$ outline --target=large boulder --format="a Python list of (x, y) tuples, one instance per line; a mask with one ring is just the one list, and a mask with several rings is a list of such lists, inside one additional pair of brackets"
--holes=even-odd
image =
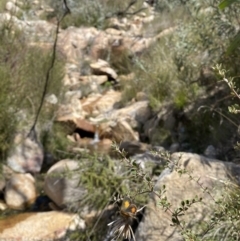
[(17, 172), (24, 173), (30, 172), (31, 173), (36, 173), (40, 172), (42, 165), (44, 156), (44, 152), (42, 147), (40, 143), (35, 140), (34, 140), (29, 137), (24, 137), (24, 135), (18, 134), (15, 138), (14, 142), (14, 146), (11, 151), (7, 159), (7, 165), (12, 169)]
[(55, 164), (49, 169), (45, 178), (44, 187), (44, 191), (48, 197), (52, 200), (61, 208), (69, 207), (74, 209), (79, 207), (81, 201), (87, 192), (84, 188), (79, 185), (80, 180), (81, 170), (79, 170), (79, 165), (78, 161), (65, 159), (60, 161)]
[[(202, 202), (193, 204), (181, 219), (185, 221), (186, 226), (195, 230), (193, 231), (199, 231), (200, 225), (209, 220), (210, 216), (213, 212), (215, 203), (212, 197), (217, 200), (220, 196), (225, 184), (229, 182), (229, 179), (233, 179), (240, 183), (240, 166), (229, 162), (224, 162), (214, 159), (210, 159), (196, 154), (184, 153), (174, 153), (172, 157), (173, 159), (178, 160), (179, 167), (187, 169), (195, 180), (191, 180), (188, 174), (180, 175), (174, 167), (172, 171), (170, 169), (166, 169), (161, 176), (160, 176), (154, 189), (156, 192), (164, 185), (166, 185), (166, 196), (171, 205), (171, 211), (181, 206), (181, 201), (194, 199), (195, 196), (202, 197)], [(156, 195), (153, 195), (146, 209), (143, 221), (139, 225), (136, 235), (136, 240), (141, 241), (179, 241), (185, 239), (180, 235), (180, 231), (175, 227), (171, 226), (172, 220), (171, 212), (165, 212), (158, 204), (160, 200)], [(208, 187), (208, 192), (204, 192), (196, 180), (199, 180), (203, 188)], [(211, 195), (207, 194), (209, 191)]]

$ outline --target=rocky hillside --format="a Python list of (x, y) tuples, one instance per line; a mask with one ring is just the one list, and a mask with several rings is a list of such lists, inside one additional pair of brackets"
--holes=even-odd
[[(223, 10), (219, 9), (217, 1), (156, 1), (135, 0), (131, 1), (85, 0), (78, 1), (70, 0), (56, 1), (46, 0), (12, 0), (0, 2), (0, 161), (2, 173), (0, 181), (0, 208), (2, 212), (0, 220), (0, 240), (111, 240), (115, 235), (130, 240), (157, 241), (174, 240), (218, 240), (223, 237), (232, 237), (236, 230), (228, 231), (229, 226), (239, 227), (237, 215), (227, 214), (232, 218), (230, 225), (221, 215), (227, 213), (224, 205), (234, 206), (233, 213), (240, 210), (239, 204), (234, 205), (239, 191), (239, 150), (236, 146), (239, 139), (238, 129), (239, 121), (238, 104), (239, 70), (238, 66), (239, 50), (233, 43), (238, 29), (238, 5)], [(227, 194), (222, 200), (222, 189)], [(217, 221), (211, 221), (217, 212)]]

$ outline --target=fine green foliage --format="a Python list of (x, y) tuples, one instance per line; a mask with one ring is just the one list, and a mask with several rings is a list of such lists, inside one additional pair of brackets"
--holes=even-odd
[(141, 182), (142, 179), (150, 181), (151, 177), (145, 177), (143, 172), (133, 160), (125, 158), (125, 155), (115, 146), (117, 152), (122, 155), (123, 160), (119, 162), (119, 161), (113, 159), (108, 156), (91, 155), (83, 154), (81, 155), (79, 165), (81, 171), (84, 167), (84, 175), (80, 175), (80, 182), (79, 184), (84, 186), (88, 190), (87, 194), (83, 200), (82, 204), (86, 203), (91, 207), (98, 208), (102, 208), (106, 205), (106, 201), (111, 202), (111, 199), (120, 195), (123, 196), (133, 196), (136, 203), (140, 205), (146, 202), (146, 194), (139, 195), (140, 192), (145, 193), (143, 192), (149, 188), (145, 182)]
[[(113, 52), (106, 57), (119, 74), (127, 74), (134, 73), (134, 78), (127, 83), (121, 83), (125, 102), (136, 97), (138, 92), (144, 92), (149, 98), (151, 107), (155, 110), (167, 102), (179, 111), (191, 105), (198, 107), (198, 99), (211, 99), (214, 94), (210, 95), (216, 84), (216, 77), (209, 80), (202, 79), (201, 70), (217, 62), (222, 62), (224, 67), (234, 76), (238, 76), (239, 51), (238, 46), (239, 40), (236, 34), (239, 10), (229, 5), (237, 1), (225, 0), (219, 6), (224, 11), (219, 11), (218, 2), (213, 0), (209, 2), (193, 0), (185, 1), (156, 1), (155, 9), (160, 13), (170, 17), (166, 26), (176, 28), (172, 33), (155, 41), (147, 50), (134, 57), (130, 50), (116, 56)], [(146, 173), (134, 160), (126, 158), (124, 154), (116, 147), (116, 151), (121, 157), (121, 161), (117, 161), (107, 156), (81, 154), (77, 155), (71, 151), (71, 146), (65, 136), (70, 132), (67, 127), (54, 122), (56, 106), (48, 102), (44, 102), (38, 124), (41, 130), (40, 139), (46, 153), (51, 153), (55, 159), (71, 158), (79, 160), (79, 172), (80, 179), (79, 186), (83, 186), (87, 190), (87, 194), (82, 198), (81, 206), (87, 205), (90, 209), (102, 210), (118, 196), (131, 196), (137, 205), (145, 205), (149, 194), (156, 194), (160, 199), (159, 206), (172, 214), (172, 226), (179, 228), (184, 240), (218, 240), (223, 237), (230, 241), (240, 237), (239, 214), (240, 206), (239, 199), (240, 195), (238, 187), (228, 186), (222, 199), (216, 201), (216, 209), (209, 226), (205, 227), (200, 225), (203, 231), (200, 235), (184, 224), (179, 217), (184, 217), (186, 211), (202, 201), (200, 195), (192, 199), (179, 200), (179, 208), (171, 210), (171, 204), (165, 196), (167, 190), (164, 185), (158, 192), (154, 191), (153, 173)], [(36, 115), (44, 88), (46, 74), (51, 62), (52, 52), (28, 43), (28, 38), (23, 33), (11, 30), (12, 25), (2, 27), (0, 35), (0, 162), (6, 158), (8, 151), (11, 147), (14, 135), (17, 131), (28, 128)], [(99, 0), (95, 1), (81, 0), (68, 3), (72, 13), (65, 17), (61, 24), (62, 29), (71, 26), (91, 26), (101, 29), (107, 28), (107, 18), (127, 16), (132, 12), (141, 8), (143, 1), (136, 1), (136, 4), (130, 5), (131, 1), (109, 1)], [(195, 147), (200, 149), (210, 140), (220, 141), (231, 137), (228, 124), (219, 129), (220, 124), (230, 122), (229, 114), (224, 107), (228, 106), (230, 111), (235, 114), (239, 114), (239, 104), (232, 101), (219, 105), (217, 99), (212, 106), (201, 106), (198, 113), (191, 116), (191, 122), (188, 126), (189, 139)], [(106, 220), (93, 218), (84, 233), (76, 232), (69, 234), (71, 240), (102, 240), (106, 235)], [(63, 77), (64, 62), (58, 55), (53, 69), (50, 74), (47, 95), (54, 94), (59, 98), (62, 88), (61, 81)], [(178, 168), (175, 163), (171, 163), (169, 153), (158, 153), (158, 155), (177, 170), (180, 175), (186, 175), (198, 184), (200, 194), (208, 191), (207, 187), (203, 187), (199, 181), (184, 169)], [(239, 76), (234, 79), (226, 78), (226, 71), (222, 72), (218, 67), (220, 76), (230, 88), (234, 96), (239, 99)], [(61, 2), (50, 1), (55, 10), (48, 18), (59, 16)], [(163, 130), (161, 137), (165, 139), (170, 135), (168, 130)], [(232, 120), (235, 131), (238, 125)], [(164, 26), (159, 26), (158, 30), (164, 30)], [(229, 229), (234, 236), (228, 236)], [(213, 113), (218, 114), (217, 118), (213, 117)], [(221, 107), (225, 112), (219, 110)]]
[(0, 13), (4, 11), (7, 0), (3, 0), (1, 1), (0, 2)]
[[(179, 200), (179, 206), (174, 208), (173, 208), (172, 203), (168, 200), (167, 195), (168, 190), (166, 185), (162, 185), (157, 192), (154, 188), (154, 183), (149, 174), (141, 169), (139, 165), (124, 157), (123, 161), (127, 167), (130, 167), (135, 174), (132, 180), (136, 182), (137, 179), (141, 179), (142, 186), (146, 187), (142, 189), (138, 189), (135, 194), (131, 193), (130, 197), (145, 195), (146, 193), (155, 195), (159, 199), (158, 207), (171, 214), (172, 220), (171, 226), (180, 233), (183, 239), (187, 241), (202, 241), (233, 240), (238, 240), (240, 237), (239, 227), (240, 229), (239, 217), (240, 203), (239, 199), (240, 195), (239, 186), (232, 182), (228, 182), (224, 183), (224, 187), (221, 191), (222, 195), (217, 199), (208, 189), (208, 187), (202, 184), (199, 177), (193, 176), (192, 171), (194, 170), (188, 170), (183, 167), (185, 166), (179, 166), (178, 163), (181, 158), (179, 156), (179, 160), (173, 161), (170, 154), (167, 152), (155, 152), (152, 154), (159, 156), (163, 160), (165, 160), (168, 167), (175, 170), (179, 175), (180, 177), (184, 175), (188, 177), (189, 181), (192, 181), (196, 183), (198, 187), (198, 191), (199, 195), (193, 198), (184, 200)], [(214, 202), (213, 211), (210, 217), (209, 221), (198, 220), (193, 222), (193, 225), (185, 223), (184, 218), (187, 211), (194, 212), (194, 207), (197, 203), (201, 203), (205, 201), (201, 196), (204, 196), (204, 194), (208, 195)]]
[[(209, 2), (192, 0), (186, 1), (179, 1), (175, 0), (167, 1), (159, 1), (155, 3), (156, 17), (165, 16), (163, 26), (174, 27), (174, 31), (152, 43), (150, 47), (137, 56), (131, 56), (131, 59), (125, 58), (120, 66), (125, 68), (126, 72), (120, 71), (125, 74), (130, 72), (134, 73), (134, 77), (129, 81), (121, 81), (123, 93), (123, 102), (128, 102), (136, 97), (138, 92), (144, 92), (149, 99), (151, 107), (157, 111), (166, 104), (175, 107), (179, 114), (187, 113), (186, 121), (189, 122), (185, 127), (189, 143), (186, 143), (196, 152), (203, 152), (207, 145), (211, 144), (217, 146), (221, 143), (225, 142), (230, 139), (235, 127), (234, 123), (238, 123), (237, 117), (232, 117), (227, 110), (228, 106), (233, 106), (234, 102), (230, 97), (226, 86), (222, 85), (218, 85), (219, 76), (214, 73), (210, 68), (218, 62), (222, 63), (223, 67), (228, 70), (229, 75), (237, 77), (233, 80), (239, 89), (239, 78), (240, 74), (238, 65), (239, 61), (238, 35), (236, 35), (238, 28), (238, 17), (240, 12), (238, 3), (221, 11), (218, 6), (219, 2), (214, 0)], [(159, 133), (159, 139), (153, 142), (163, 143)], [(158, 24), (157, 29), (163, 30), (164, 28)], [(171, 140), (172, 136), (168, 134), (166, 138)], [(219, 146), (226, 146), (223, 143)]]
[(51, 122), (47, 128), (45, 128), (41, 131), (40, 138), (42, 144), (44, 148), (45, 152), (51, 154), (54, 158), (55, 160), (59, 160), (67, 158), (71, 158), (75, 156), (73, 155), (75, 154), (69, 155), (69, 148), (71, 143), (70, 143), (66, 137), (68, 135), (71, 133), (71, 129), (66, 125), (62, 125), (61, 123), (55, 122)]
[(109, 204), (112, 204), (114, 199), (119, 196), (127, 196), (131, 194), (132, 198), (135, 194), (135, 200), (137, 204), (141, 204), (146, 203), (146, 194), (143, 193), (139, 195), (146, 187), (146, 183), (141, 181), (144, 177), (140, 174), (143, 172), (136, 168), (136, 164), (128, 160), (127, 166), (125, 161), (121, 162), (113, 159), (108, 156), (90, 155), (82, 153), (81, 155), (75, 156), (79, 161), (79, 169), (75, 171), (79, 174), (80, 181), (78, 186), (83, 187), (87, 190), (81, 201), (81, 205), (77, 211), (81, 216), (82, 207), (87, 206), (89, 210), (97, 211), (100, 210), (100, 214), (92, 217), (88, 222), (87, 228), (82, 232), (74, 232), (68, 234), (71, 240), (88, 240), (86, 239), (95, 240), (103, 239), (106, 237), (107, 229), (107, 224), (109, 221), (109, 213), (112, 212), (112, 215), (115, 215), (116, 211), (115, 209), (111, 211), (105, 208), (107, 208)]
[(240, 231), (239, 233), (240, 225), (239, 219), (240, 217), (239, 213), (240, 207), (240, 200), (239, 202), (240, 194), (239, 187), (235, 185), (228, 185), (223, 192), (225, 194), (223, 194), (221, 199), (217, 201), (217, 207), (213, 215), (211, 220), (213, 228), (212, 229), (204, 239), (204, 240), (209, 241), (213, 241), (223, 239), (231, 241), (238, 240), (239, 240), (240, 236)]
[(124, 193), (127, 191), (128, 187), (126, 182), (124, 182), (125, 177), (123, 177), (117, 172), (115, 168), (116, 164), (112, 159), (107, 156), (97, 157), (99, 156), (86, 156), (81, 158), (80, 169), (84, 168), (84, 175), (80, 175), (80, 185), (82, 185), (88, 190), (87, 194), (84, 198), (82, 204), (88, 204), (91, 209), (91, 207), (98, 208), (103, 208), (106, 204), (106, 200), (110, 200), (113, 195), (119, 193)]
[[(152, 99), (161, 102), (171, 99), (175, 102), (177, 107), (185, 107), (190, 101), (195, 101), (196, 97), (205, 93), (206, 87), (216, 84), (213, 79), (206, 82), (200, 74), (201, 69), (211, 66), (217, 61), (226, 59), (225, 54), (228, 51), (229, 41), (235, 36), (238, 10), (236, 8), (222, 11), (218, 9), (217, 1), (211, 1), (207, 3), (204, 1), (173, 1), (157, 1), (156, 6), (156, 10), (158, 10), (160, 15), (168, 13), (165, 20), (171, 24), (164, 23), (168, 26), (176, 28), (173, 33), (168, 36), (163, 40), (156, 42), (151, 49), (149, 50), (134, 61), (141, 64), (136, 65), (139, 70), (135, 80), (136, 84), (133, 83), (133, 97), (137, 86), (137, 90), (143, 90), (147, 92)], [(175, 14), (181, 11), (181, 15)]]
[(238, 1), (239, 0), (224, 0), (219, 4), (219, 7), (221, 10), (225, 9), (225, 8), (230, 6), (232, 4)]
[[(150, 98), (152, 108), (156, 106), (155, 102), (160, 103), (166, 98), (172, 98), (174, 94), (174, 88), (176, 89), (175, 84), (179, 85), (176, 80), (176, 70), (170, 53), (166, 53), (168, 52), (161, 46), (169, 44), (165, 40), (161, 40), (160, 42), (153, 46), (148, 50), (139, 58), (134, 59), (134, 67), (133, 72), (137, 75), (130, 84), (131, 89), (127, 86), (125, 87), (124, 94), (128, 96), (129, 99), (134, 97), (138, 91), (142, 91), (146, 93)], [(133, 96), (129, 95), (131, 90)], [(153, 65), (152, 60), (155, 60)]]
[[(35, 117), (41, 99), (44, 86), (46, 73), (50, 63), (52, 52), (41, 48), (37, 46), (32, 46), (27, 43), (27, 36), (18, 31), (12, 32), (12, 27), (3, 26), (0, 32), (0, 97), (1, 107), (0, 116), (0, 128), (1, 132), (0, 139), (0, 155), (2, 160), (5, 157), (7, 152), (11, 145), (14, 134), (15, 136), (16, 130), (23, 130), (27, 131), (27, 129)], [(62, 84), (61, 83), (63, 76), (63, 67), (64, 61), (57, 57), (56, 63), (51, 73), (47, 94), (54, 94), (59, 98)], [(40, 123), (48, 122), (50, 120), (54, 117), (56, 106), (53, 105), (46, 102), (40, 117)]]
[[(229, 55), (233, 53), (235, 49), (236, 50), (239, 46), (240, 42), (240, 33), (238, 32), (232, 41), (230, 45), (227, 50), (227, 52)], [(224, 0), (219, 4), (219, 8), (222, 10), (234, 3), (238, 2), (238, 0)]]
[[(69, 9), (71, 9), (71, 14), (70, 14), (64, 18), (61, 24), (61, 28), (66, 28), (72, 26), (79, 27), (84, 26), (88, 26), (95, 27), (99, 29), (105, 29), (108, 24), (108, 18), (112, 17), (116, 17), (120, 15), (123, 16), (128, 14), (141, 8), (143, 0), (137, 1), (123, 1), (125, 2), (119, 0), (115, 1), (107, 0), (81, 0), (79, 1), (69, 1), (68, 4)], [(61, 1), (56, 1), (48, 0), (49, 4), (55, 11), (45, 17), (49, 19), (57, 16), (62, 14), (62, 5)], [(132, 6), (129, 9), (128, 6)]]

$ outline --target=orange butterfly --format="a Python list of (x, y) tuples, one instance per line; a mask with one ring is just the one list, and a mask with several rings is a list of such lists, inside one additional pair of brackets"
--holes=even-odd
[(137, 206), (134, 204), (132, 202), (130, 198), (127, 197), (123, 199), (122, 204), (120, 210), (120, 215), (126, 218), (132, 217), (130, 218), (132, 218), (136, 216), (137, 210)]

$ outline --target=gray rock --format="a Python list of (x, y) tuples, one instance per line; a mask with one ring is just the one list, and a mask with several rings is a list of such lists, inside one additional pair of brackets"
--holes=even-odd
[(69, 207), (74, 209), (79, 207), (79, 203), (87, 192), (84, 188), (79, 185), (80, 180), (81, 170), (79, 170), (79, 166), (78, 161), (65, 159), (58, 162), (49, 169), (45, 178), (44, 185), (44, 191), (48, 196), (51, 199), (61, 208)]
[[(156, 193), (163, 185), (166, 185), (166, 193), (165, 195), (171, 204), (171, 209), (174, 210), (181, 206), (181, 201), (194, 199), (196, 195), (203, 198), (201, 203), (196, 203), (186, 211), (184, 216), (181, 217), (185, 222), (188, 227), (192, 227), (194, 231), (199, 232), (201, 222), (208, 221), (213, 210), (215, 203), (211, 197), (207, 192), (203, 192), (197, 182), (190, 179), (188, 175), (184, 174), (180, 176), (178, 172), (173, 167), (173, 170), (167, 169), (161, 174), (154, 188)], [(221, 192), (231, 176), (237, 180), (240, 184), (240, 166), (229, 162), (224, 162), (214, 159), (210, 159), (196, 154), (184, 153), (174, 153), (172, 156), (172, 160), (178, 160), (178, 164), (181, 168), (185, 168), (190, 171), (192, 176), (197, 179), (200, 178), (200, 183), (205, 187), (207, 187), (212, 196), (216, 199), (220, 198)], [(170, 212), (165, 212), (158, 204), (160, 200), (156, 195), (152, 195), (142, 221), (139, 226), (136, 233), (136, 240), (141, 241), (177, 241), (184, 240), (179, 231), (176, 227), (170, 226), (172, 217)]]
[(217, 154), (217, 151), (215, 147), (211, 145), (210, 145), (205, 149), (204, 154), (205, 156), (211, 158), (216, 158)]
[(172, 143), (170, 147), (169, 146), (169, 151), (172, 153), (179, 151), (180, 147), (180, 144), (178, 143)]
[[(139, 101), (130, 105), (115, 111), (116, 112), (112, 114), (119, 117), (118, 118), (125, 116), (126, 119), (130, 119), (129, 120), (130, 125), (132, 121), (130, 120), (134, 120), (138, 122), (137, 123), (141, 125), (145, 123), (152, 115), (152, 113), (151, 109), (149, 105), (149, 101)], [(132, 127), (134, 127), (133, 125)]]
[(32, 173), (36, 173), (40, 172), (42, 166), (44, 155), (43, 149), (41, 145), (37, 142), (28, 137), (24, 138), (24, 136), (19, 134), (20, 135), (17, 135), (14, 141), (15, 144), (10, 153), (10, 154), (7, 159), (7, 165), (15, 171), (17, 172), (24, 173), (30, 172)]

